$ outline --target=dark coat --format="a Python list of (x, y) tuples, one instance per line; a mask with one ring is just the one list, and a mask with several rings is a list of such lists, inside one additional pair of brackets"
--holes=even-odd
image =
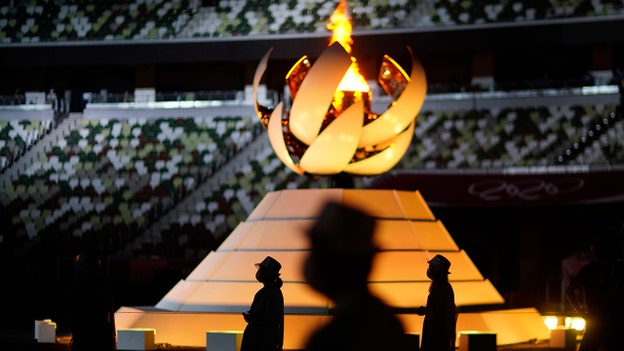
[(437, 279), (432, 281), (430, 288), (426, 306), (421, 339), (421, 351), (454, 351), (456, 338), (456, 323), (457, 313), (454, 298), (454, 292), (450, 283), (445, 279)]
[(568, 288), (568, 293), (571, 299), (574, 290), (584, 290), (584, 299), (588, 310), (580, 310), (586, 322), (586, 328), (579, 347), (579, 351), (594, 351), (603, 347), (605, 351), (621, 350), (620, 339), (624, 330), (621, 321), (624, 310), (624, 261), (612, 259), (595, 261), (589, 263), (582, 268), (576, 276), (572, 279)]
[(400, 321), (384, 303), (374, 296), (362, 293), (356, 296), (352, 296), (344, 301), (337, 305), (333, 318), (328, 324), (315, 332), (308, 341), (305, 350), (310, 351), (370, 351), (389, 350), (398, 351), (415, 349), (410, 347), (409, 340)]
[(271, 283), (266, 283), (255, 295), (249, 311), (245, 315), (245, 319), (248, 323), (244, 331), (241, 347), (240, 351), (281, 351), (283, 348), (284, 326), (284, 301), (282, 291), (280, 290), (281, 284), (273, 282)]

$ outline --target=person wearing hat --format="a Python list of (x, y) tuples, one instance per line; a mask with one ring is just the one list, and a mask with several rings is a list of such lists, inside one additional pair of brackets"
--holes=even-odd
[(271, 256), (267, 256), (262, 262), (256, 264), (257, 269), (255, 277), (259, 282), (263, 283), (263, 287), (255, 294), (253, 301), (249, 310), (242, 313), (247, 325), (244, 331), (240, 351), (280, 351), (283, 349), (284, 327), (284, 300), (281, 288), (283, 284), (280, 274), (281, 264)]
[(426, 273), (427, 277), (431, 279), (431, 283), (426, 305), (419, 308), (416, 314), (425, 316), (423, 324), (421, 339), (421, 351), (455, 351), (457, 311), (454, 299), (454, 292), (448, 278), (451, 263), (447, 258), (437, 253), (432, 259), (428, 261), (429, 266)]
[(306, 343), (305, 350), (310, 351), (322, 350), (327, 351), (339, 350), (346, 351), (411, 350), (409, 340), (400, 321), (383, 301), (371, 293), (368, 286), (368, 277), (377, 248), (372, 241), (375, 228), (375, 220), (367, 214), (357, 209), (330, 201), (322, 210), (319, 216), (307, 233), (311, 248), (304, 264), (304, 276), (311, 287), (326, 296), (333, 302), (334, 308), (330, 310), (331, 320), (311, 334)]

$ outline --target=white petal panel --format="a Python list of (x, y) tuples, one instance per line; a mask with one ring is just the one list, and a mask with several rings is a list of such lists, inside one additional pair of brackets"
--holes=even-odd
[(269, 139), (273, 149), (280, 160), (289, 168), (298, 174), (303, 174), (303, 172), (299, 166), (294, 164), (286, 147), (282, 126), (282, 118), (283, 102), (280, 102), (271, 115), (267, 131), (269, 136)]
[(394, 167), (403, 156), (409, 145), (413, 136), (415, 121), (413, 121), (409, 128), (402, 133), (396, 136), (392, 141), (390, 146), (378, 153), (365, 159), (346, 165), (344, 171), (352, 174), (365, 175), (372, 175), (384, 173)]
[(424, 102), (426, 94), (427, 83), (425, 73), (423, 68), (419, 61), (417, 61), (410, 50), (412, 58), (412, 70), (410, 80), (402, 93), (397, 100), (392, 104), (388, 110), (372, 122), (367, 124), (363, 129), (360, 141), (360, 147), (380, 144), (384, 142), (403, 131), (409, 124), (414, 122)]
[(323, 130), (316, 140), (308, 148), (301, 159), (300, 164), (301, 168), (312, 174), (336, 174), (341, 172), (347, 163), (352, 159), (353, 155), (356, 150), (362, 126), (362, 120), (364, 112), (363, 106), (363, 101), (360, 100), (352, 105)]
[(332, 101), (334, 93), (347, 70), (351, 64), (351, 59), (349, 55), (339, 43), (336, 42), (326, 49), (316, 61), (302, 82), (296, 97), (293, 102), (289, 119), (289, 124), (292, 134), (305, 144), (310, 145), (316, 138), (321, 127), (323, 120)]
[(271, 48), (263, 57), (259, 63), (256, 69), (254, 76), (252, 89), (254, 101), (255, 102), (254, 106), (256, 109), (256, 113), (259, 113), (259, 106), (257, 97), (258, 87), (260, 83), (262, 77), (267, 67), (269, 57), (274, 48)]

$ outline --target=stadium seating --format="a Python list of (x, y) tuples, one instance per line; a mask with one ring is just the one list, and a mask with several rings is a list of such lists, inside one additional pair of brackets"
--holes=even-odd
[(558, 158), (570, 147), (579, 142), (596, 124), (602, 125), (605, 119), (609, 121), (603, 129), (614, 127), (600, 137), (592, 148), (588, 148), (584, 157), (566, 159), (566, 164), (585, 164), (592, 160), (612, 160), (620, 151), (615, 151), (617, 142), (614, 138), (622, 124), (616, 117), (615, 111), (617, 104), (606, 105), (570, 106), (546, 106), (519, 108), (507, 108), (499, 111), (493, 110), (478, 110), (437, 112), (425, 111), (420, 114), (414, 138), (420, 141), (411, 144), (407, 154), (401, 161), (398, 167), (405, 169), (422, 169), (497, 168), (517, 166), (545, 166), (563, 162)]
[(52, 128), (53, 122), (52, 118), (44, 120), (0, 120), (0, 172), (4, 171), (5, 168), (8, 167), (24, 153), (35, 143)]
[[(44, 2), (32, 0), (21, 2), (13, 6), (4, 3), (0, 8), (0, 42), (9, 43), (52, 41), (121, 40), (203, 37), (229, 37), (234, 36), (326, 32), (325, 22), (336, 6), (336, 1), (312, 0), (283, 2), (274, 0), (221, 0), (209, 6), (199, 6), (198, 2), (190, 0), (165, 1), (161, 0), (135, 0), (130, 2), (114, 1), (110, 3), (72, 1), (58, 2), (49, 0)], [(503, 1), (489, 0), (455, 1), (448, 0), (411, 2), (406, 0), (364, 1), (352, 7), (351, 12), (354, 30), (372, 30), (406, 28), (414, 26), (438, 26), (512, 22), (619, 14), (624, 11), (624, 3), (620, 0), (580, 1)]]
[[(219, 244), (268, 192), (288, 188), (327, 187), (329, 179), (321, 177), (302, 177), (285, 168), (270, 147), (255, 116), (210, 116), (190, 114), (176, 117), (81, 119), (60, 137), (55, 136), (51, 147), (36, 157), (18, 177), (3, 181), (2, 201), (11, 226), (3, 241), (20, 245), (29, 241), (42, 240), (51, 233), (61, 233), (71, 242), (90, 232), (106, 232), (109, 252), (134, 257), (160, 257), (200, 258)], [(447, 110), (422, 110), (418, 118), (413, 142), (396, 169), (490, 169), (519, 166), (544, 166), (556, 164), (610, 165), (624, 163), (624, 150), (621, 145), (624, 134), (624, 125), (614, 103), (583, 104)], [(9, 120), (0, 122), (0, 143), (4, 155), (26, 153), (32, 141), (47, 135), (52, 121)], [(356, 187), (364, 187), (364, 179), (357, 179)]]
[[(163, 214), (183, 197), (201, 181), (211, 175), (239, 149), (249, 142), (254, 132), (251, 117), (200, 117), (164, 117), (155, 119), (87, 120), (57, 141), (56, 145), (43, 155), (16, 179), (3, 184), (6, 194), (3, 205), (7, 208), (6, 214), (14, 227), (9, 232), (32, 239), (50, 230), (62, 232), (79, 239), (85, 232), (106, 229), (114, 236), (123, 236), (127, 240), (149, 224), (155, 217)], [(7, 136), (18, 134), (6, 132), (2, 143), (14, 141)], [(6, 124), (19, 126), (30, 125), (28, 121)]]

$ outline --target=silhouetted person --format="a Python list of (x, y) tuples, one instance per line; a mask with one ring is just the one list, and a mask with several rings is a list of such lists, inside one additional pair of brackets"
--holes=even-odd
[(88, 250), (81, 253), (76, 263), (76, 271), (70, 293), (70, 304), (69, 325), (71, 333), (71, 351), (107, 351), (116, 350), (116, 335), (113, 300), (109, 285), (102, 273), (100, 259), (96, 252)]
[(578, 351), (589, 351), (600, 350), (605, 351), (622, 350), (620, 337), (624, 331), (624, 262), (618, 256), (620, 247), (615, 240), (600, 238), (593, 243), (591, 249), (595, 259), (581, 268), (579, 272), (571, 281), (566, 290), (566, 294), (571, 305), (586, 321), (585, 331)]
[(421, 351), (454, 351), (456, 338), (456, 325), (457, 313), (454, 298), (454, 292), (448, 278), (450, 265), (450, 261), (443, 256), (438, 254), (428, 261), (429, 265), (427, 271), (427, 275), (431, 280), (426, 306), (420, 307), (417, 314), (425, 316), (423, 324), (421, 339)]
[(283, 283), (280, 276), (281, 263), (268, 255), (261, 263), (257, 263), (256, 279), (264, 285), (255, 295), (249, 311), (243, 313), (244, 320), (248, 323), (244, 331), (241, 347), (241, 351), (281, 351), (283, 348), (284, 326), (284, 301), (281, 289)]
[(372, 241), (375, 228), (375, 219), (359, 210), (331, 202), (325, 206), (316, 222), (307, 232), (311, 246), (311, 250), (305, 262), (304, 269), (305, 278), (314, 289), (327, 296), (334, 304), (333, 317), (328, 323), (313, 333), (307, 341), (305, 349), (309, 351), (321, 350), (326, 351), (350, 351), (409, 350), (409, 343), (402, 324), (385, 303), (370, 292), (367, 284), (373, 258), (378, 249)]
[(562, 277), (561, 286), (561, 310), (565, 312), (567, 305), (566, 288), (569, 286), (571, 279), (575, 277), (583, 266), (590, 262), (592, 258), (590, 254), (589, 245), (585, 245), (588, 247), (582, 247), (576, 251), (565, 257), (561, 261), (561, 273)]

